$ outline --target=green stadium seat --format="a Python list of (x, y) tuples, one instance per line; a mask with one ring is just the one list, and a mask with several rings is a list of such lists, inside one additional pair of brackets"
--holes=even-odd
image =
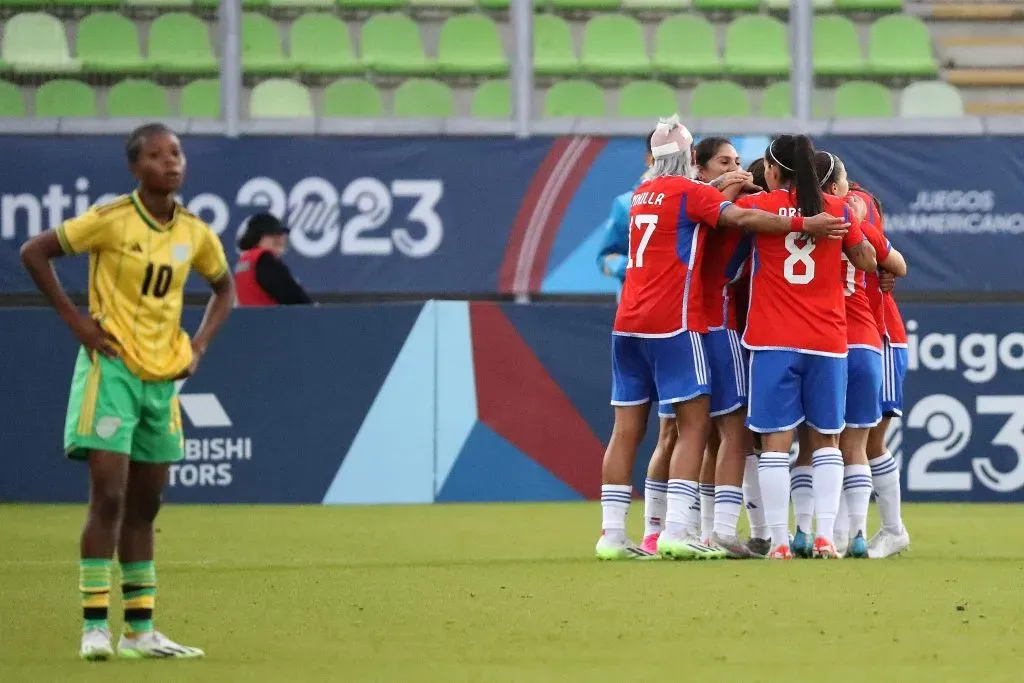
[(585, 73), (596, 75), (647, 75), (650, 71), (650, 61), (648, 57), (642, 27), (637, 20), (623, 15), (608, 14), (597, 16), (588, 21), (584, 30), (581, 60), (582, 67)]
[[(791, 4), (791, 0), (765, 0), (764, 5), (771, 11), (784, 12), (788, 12)], [(833, 10), (835, 7), (835, 0), (812, 0), (812, 7), (818, 12)]]
[(95, 93), (87, 84), (73, 80), (59, 79), (43, 83), (36, 91), (35, 98), (35, 117), (95, 117), (97, 113)]
[(220, 82), (216, 79), (201, 79), (192, 82), (183, 87), (180, 93), (180, 115), (184, 117), (203, 119), (219, 119), (221, 115), (221, 103)]
[(428, 8), (449, 11), (469, 10), (475, 6), (474, 0), (408, 0), (411, 9), (423, 9)]
[(653, 63), (656, 72), (669, 75), (689, 75), (698, 76), (717, 75), (722, 72), (722, 63), (719, 55), (717, 41), (713, 26), (705, 18), (695, 15), (679, 15), (667, 18), (658, 25), (655, 36), (655, 47)]
[(355, 55), (347, 25), (332, 14), (311, 12), (302, 15), (293, 23), (290, 34), (291, 60), (297, 69), (307, 74), (359, 74), (365, 70)]
[(14, 15), (5, 23), (2, 48), (2, 60), (16, 71), (24, 73), (54, 73), (79, 71), (81, 62), (71, 58), (63, 25), (59, 19), (44, 13), (31, 12)]
[(384, 116), (384, 108), (380, 92), (372, 83), (361, 79), (340, 79), (328, 85), (324, 91), (323, 116), (328, 117), (364, 117), (368, 118)]
[(749, 11), (756, 12), (761, 4), (761, 0), (693, 0), (693, 5), (696, 10), (707, 12), (734, 12)]
[(108, 12), (96, 12), (85, 17), (78, 25), (76, 44), (78, 57), (82, 64), (83, 71), (94, 73), (109, 73), (132, 74), (144, 72), (150, 70), (141, 56), (138, 34), (134, 23), (119, 14)]
[(554, 14), (543, 13), (534, 15), (533, 38), (533, 58), (535, 74), (545, 76), (573, 75), (579, 72), (580, 66), (574, 51), (570, 26), (565, 20)]
[[(126, 4), (131, 7), (140, 7), (150, 9), (172, 9), (186, 11), (194, 4), (191, 0), (126, 0)], [(197, 0), (195, 4), (202, 6), (208, 6), (217, 7), (216, 3), (211, 0)], [(82, 2), (89, 2), (89, 0), (82, 0)]]
[(394, 91), (393, 111), (394, 115), (400, 117), (446, 118), (454, 116), (454, 104), (452, 90), (444, 83), (431, 79), (412, 79), (404, 82)]
[(435, 73), (436, 67), (425, 56), (418, 25), (409, 17), (399, 14), (379, 14), (373, 16), (363, 25), (361, 42), (363, 62), (375, 72), (387, 75), (418, 75)]
[(508, 10), (510, 6), (510, 0), (479, 0), (478, 4), (483, 9), (490, 12), (503, 12)]
[(150, 27), (149, 42), (149, 62), (158, 72), (197, 75), (213, 74), (218, 72), (219, 65), (213, 54), (207, 26), (202, 20), (190, 14), (184, 13), (167, 13), (156, 18)]
[(335, 4), (335, 0), (269, 0), (268, 6), (275, 9), (318, 10), (324, 10), (332, 8)]
[(295, 71), (295, 66), (284, 53), (277, 25), (274, 21), (262, 14), (245, 12), (242, 17), (242, 65), (244, 73), (263, 75), (283, 75)]
[(697, 85), (691, 93), (691, 116), (698, 118), (743, 117), (751, 117), (751, 106), (747, 92), (742, 86), (730, 81), (705, 81)]
[(847, 18), (839, 15), (816, 16), (813, 26), (813, 52), (814, 70), (816, 74), (827, 76), (839, 76), (860, 75), (866, 72), (865, 61), (862, 54), (860, 42), (855, 24)]
[(907, 86), (903, 91), (900, 98), (900, 116), (912, 118), (927, 117), (960, 117), (964, 115), (964, 102), (960, 93), (957, 88), (943, 81), (920, 81)]
[(26, 110), (24, 98), (20, 88), (15, 84), (5, 81), (0, 81), (0, 117), (26, 117)]
[(650, 118), (669, 117), (678, 112), (679, 108), (675, 93), (672, 88), (660, 81), (634, 81), (628, 83), (620, 89), (618, 110), (619, 116), (637, 118)]
[(408, 6), (408, 0), (338, 0), (339, 7), (344, 11), (372, 11), (383, 12), (400, 11)]
[(250, 98), (250, 118), (302, 118), (314, 116), (310, 94), (307, 88), (299, 82), (288, 79), (268, 79), (257, 84), (252, 90)]
[(549, 7), (557, 12), (601, 11), (615, 12), (619, 7), (619, 0), (548, 0)]
[(857, 118), (890, 117), (894, 116), (892, 97), (888, 88), (876, 82), (858, 81), (849, 81), (842, 84), (835, 91), (834, 116), (838, 118)]
[(107, 112), (110, 117), (138, 117), (157, 118), (170, 116), (170, 109), (167, 92), (164, 88), (151, 81), (143, 79), (126, 79), (113, 86), (109, 91), (107, 97)]
[(772, 84), (762, 91), (762, 100), (760, 110), (760, 116), (768, 118), (793, 118), (791, 83), (785, 81), (781, 81)]
[(934, 76), (938, 73), (937, 65), (932, 53), (931, 39), (927, 26), (918, 18), (903, 14), (887, 16), (877, 20), (871, 27), (869, 39), (869, 52), (868, 61), (870, 70), (877, 75)]
[(508, 119), (512, 117), (513, 109), (510, 83), (506, 80), (492, 80), (480, 84), (474, 91), (471, 103), (471, 115), (478, 118), (501, 119)]
[(727, 29), (724, 61), (726, 72), (737, 75), (767, 77), (788, 75), (790, 67), (790, 58), (786, 25), (774, 18), (767, 16), (751, 15), (738, 17), (730, 23)]
[(498, 76), (507, 75), (509, 65), (504, 53), (497, 25), (489, 17), (479, 14), (465, 14), (448, 18), (441, 27), (439, 38), (437, 63), (440, 73), (450, 75)]
[(544, 105), (544, 113), (545, 117), (560, 118), (601, 117), (606, 116), (606, 105), (604, 91), (596, 85), (588, 81), (572, 80), (557, 82), (548, 90)]
[(903, 0), (834, 0), (836, 9), (845, 12), (857, 12), (861, 11), (872, 12), (900, 12), (903, 8)]
[(631, 12), (650, 12), (665, 13), (682, 11), (690, 8), (692, 0), (622, 0), (622, 8)]

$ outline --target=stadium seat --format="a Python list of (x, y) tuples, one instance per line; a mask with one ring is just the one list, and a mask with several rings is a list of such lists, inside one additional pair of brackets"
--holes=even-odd
[(611, 14), (597, 16), (588, 21), (584, 30), (581, 60), (583, 72), (594, 75), (647, 75), (650, 71), (650, 61), (648, 57), (642, 27), (638, 21), (628, 16)]
[[(790, 8), (791, 0), (765, 0), (765, 7), (772, 11), (783, 12), (788, 12)], [(834, 9), (835, 5), (835, 0), (812, 0), (812, 7), (817, 11), (825, 11)]]
[(149, 80), (132, 78), (121, 81), (110, 89), (107, 96), (107, 114), (112, 117), (146, 117), (155, 118), (166, 117), (170, 115), (170, 110), (167, 93), (164, 88)]
[(920, 81), (907, 86), (903, 91), (900, 98), (900, 116), (913, 118), (926, 117), (959, 117), (964, 115), (964, 104), (961, 94), (954, 86), (942, 81)]
[(837, 118), (849, 117), (853, 118), (888, 117), (894, 116), (892, 97), (888, 88), (876, 82), (858, 81), (849, 81), (840, 85), (835, 92), (834, 115)]
[(750, 15), (740, 17), (732, 21), (727, 28), (724, 60), (726, 72), (746, 76), (787, 76), (790, 68), (790, 58), (786, 25), (770, 16)]
[(24, 98), (20, 89), (17, 85), (6, 81), (0, 81), (0, 117), (26, 117), (26, 110)]
[(180, 115), (184, 117), (203, 119), (218, 119), (221, 115), (220, 84), (218, 79), (202, 79), (189, 83), (180, 90)]
[(596, 85), (588, 81), (572, 80), (557, 82), (548, 91), (545, 99), (544, 112), (545, 117), (565, 118), (592, 117), (602, 117), (606, 115), (606, 105), (604, 91)]
[(763, 90), (760, 111), (761, 117), (774, 118), (792, 118), (793, 114), (791, 84), (785, 80), (773, 84)]
[(380, 92), (372, 83), (361, 79), (340, 79), (328, 85), (324, 91), (323, 117), (379, 117), (384, 116), (384, 109)]
[[(131, 7), (138, 7), (156, 9), (179, 9), (183, 11), (187, 11), (193, 3), (189, 0), (126, 0), (126, 4)], [(216, 4), (211, 0), (197, 0), (196, 4), (200, 6), (204, 6), (216, 7)], [(91, 4), (90, 0), (81, 0), (85, 3)]]
[(591, 11), (604, 11), (613, 12), (617, 10), (619, 6), (619, 0), (548, 0), (549, 6), (554, 10), (560, 12), (577, 12), (582, 10)]
[(653, 64), (656, 72), (669, 75), (719, 75), (722, 71), (722, 65), (718, 50), (717, 40), (713, 26), (703, 17), (695, 15), (681, 15), (667, 18), (659, 24), (656, 31)]
[(934, 76), (938, 73), (936, 62), (933, 56), (931, 38), (927, 26), (918, 18), (908, 15), (899, 14), (887, 16), (877, 20), (871, 27), (869, 39), (869, 54), (868, 59), (870, 70), (879, 75)]
[(432, 74), (436, 71), (435, 65), (428, 61), (425, 55), (418, 26), (411, 18), (398, 14), (380, 14), (372, 16), (363, 26), (361, 41), (363, 59), (365, 64), (377, 73), (388, 75), (409, 75)]
[(871, 12), (898, 12), (903, 10), (903, 0), (834, 0), (835, 6), (838, 10), (845, 12), (870, 11)]
[(474, 0), (408, 0), (411, 9), (422, 9), (426, 8), (443, 10), (448, 11), (461, 11), (472, 9), (475, 4)]
[(706, 81), (696, 85), (691, 94), (691, 115), (698, 118), (737, 117), (751, 117), (751, 107), (747, 92), (742, 86), (730, 81)]
[(133, 22), (117, 13), (107, 12), (96, 12), (85, 17), (78, 25), (76, 42), (77, 56), (81, 62), (83, 70), (92, 73), (109, 73), (132, 74), (148, 71), (148, 67), (141, 55), (137, 29)]
[(618, 112), (621, 117), (648, 118), (669, 117), (678, 112), (679, 107), (674, 90), (663, 82), (657, 81), (634, 81), (626, 84), (620, 91), (619, 96)]
[(691, 4), (692, 0), (622, 0), (622, 8), (632, 12), (652, 12), (663, 13), (674, 12), (689, 9)]
[(149, 40), (149, 62), (154, 69), (161, 72), (197, 75), (218, 73), (218, 63), (213, 53), (206, 24), (198, 18), (190, 14), (182, 13), (168, 13), (157, 17), (150, 27)]
[(245, 11), (242, 18), (242, 61), (243, 71), (248, 74), (269, 75), (281, 75), (293, 72), (296, 68), (284, 53), (276, 22), (264, 15)]
[(326, 10), (331, 8), (335, 5), (335, 0), (269, 0), (268, 5), (270, 8), (279, 9), (310, 10)]
[(497, 25), (487, 16), (480, 14), (465, 14), (448, 18), (441, 27), (438, 46), (437, 64), (440, 73), (449, 75), (502, 76), (508, 73), (509, 64), (503, 50)]
[(543, 13), (534, 15), (533, 38), (533, 58), (535, 74), (546, 76), (571, 75), (579, 72), (580, 65), (574, 51), (570, 26), (565, 20), (554, 14)]
[(730, 12), (747, 11), (756, 12), (761, 4), (761, 0), (693, 0), (693, 5), (695, 9), (708, 12)]
[(38, 117), (93, 117), (97, 115), (95, 92), (87, 85), (79, 81), (59, 79), (43, 83), (36, 91), (34, 115)]
[(510, 5), (510, 0), (479, 0), (479, 6), (483, 9), (492, 12), (503, 12), (508, 10)]
[(816, 16), (813, 26), (813, 50), (814, 72), (819, 75), (836, 76), (860, 75), (867, 71), (862, 53), (860, 41), (855, 24), (847, 18), (839, 15)]
[(394, 92), (393, 112), (394, 116), (403, 117), (446, 118), (454, 116), (454, 104), (452, 90), (444, 83), (431, 79), (412, 79), (404, 82)]
[(315, 74), (356, 74), (364, 72), (364, 67), (355, 56), (347, 24), (331, 14), (311, 12), (301, 15), (292, 25), (290, 35), (291, 59), (296, 68), (304, 73)]
[(405, 8), (408, 4), (408, 0), (338, 0), (339, 7), (344, 11), (378, 11), (382, 12), (399, 11)]
[(257, 84), (252, 90), (250, 98), (250, 118), (297, 118), (310, 117), (314, 115), (310, 94), (307, 88), (299, 82), (288, 79), (268, 79)]
[(5, 22), (2, 49), (2, 60), (16, 71), (24, 73), (51, 73), (76, 71), (80, 69), (79, 61), (71, 58), (63, 25), (59, 19), (44, 13), (29, 12), (15, 15)]
[(511, 87), (509, 82), (505, 80), (495, 80), (482, 83), (474, 91), (471, 103), (471, 115), (478, 118), (499, 118), (508, 119), (512, 117), (512, 106)]

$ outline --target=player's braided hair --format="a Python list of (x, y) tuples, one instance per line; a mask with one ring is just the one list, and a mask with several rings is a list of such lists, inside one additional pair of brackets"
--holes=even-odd
[(815, 167), (815, 149), (812, 141), (806, 135), (783, 135), (774, 139), (766, 150), (764, 159), (766, 164), (779, 168), (781, 181), (791, 183), (791, 192), (795, 192), (797, 205), (803, 216), (809, 217), (822, 212), (824, 204), (821, 188)]
[(138, 161), (142, 146), (144, 145), (146, 139), (155, 135), (173, 134), (173, 130), (161, 123), (150, 123), (141, 126), (133, 130), (128, 137), (126, 144), (126, 154), (129, 164), (134, 164)]

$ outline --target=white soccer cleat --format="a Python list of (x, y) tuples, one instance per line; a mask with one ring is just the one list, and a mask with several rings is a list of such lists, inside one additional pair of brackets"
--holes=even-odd
[(851, 539), (849, 532), (836, 532), (834, 535), (834, 547), (841, 557), (845, 557), (849, 549)]
[(130, 638), (123, 634), (118, 645), (118, 656), (127, 659), (194, 659), (203, 657), (205, 653), (201, 649), (178, 644), (157, 631), (149, 631)]
[(603, 534), (599, 539), (595, 548), (595, 554), (598, 559), (609, 561), (632, 560), (643, 560), (656, 559), (657, 555), (625, 538), (614, 540)]
[(82, 634), (80, 652), (80, 657), (85, 660), (90, 661), (105, 661), (113, 657), (114, 653), (112, 645), (112, 637), (109, 629), (99, 628), (91, 628), (86, 630)]
[(879, 530), (870, 540), (868, 544), (868, 557), (871, 559), (882, 559), (899, 554), (909, 549), (910, 545), (910, 537), (904, 526), (899, 534), (894, 534), (883, 529)]

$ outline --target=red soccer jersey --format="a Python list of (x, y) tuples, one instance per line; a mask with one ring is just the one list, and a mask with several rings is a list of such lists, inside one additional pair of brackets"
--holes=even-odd
[[(846, 297), (847, 337), (848, 347), (870, 348), (881, 352), (882, 342), (877, 321), (867, 291), (866, 272), (858, 270), (843, 254), (843, 284)], [(866, 238), (876, 251), (877, 260), (882, 261), (888, 256), (891, 246), (880, 230), (865, 221), (860, 226)]]
[(749, 256), (751, 243), (749, 235), (737, 230), (716, 230), (708, 233), (702, 257), (700, 276), (706, 317), (709, 329), (726, 329), (737, 330), (737, 306), (736, 293), (739, 282), (745, 273), (745, 265)]
[[(891, 345), (903, 346), (907, 344), (906, 332), (900, 311), (892, 294), (881, 292), (877, 273), (867, 273), (866, 278), (866, 291), (879, 334), (883, 337), (888, 337)], [(850, 193), (857, 195), (867, 204), (868, 213), (864, 221), (874, 225), (884, 236), (884, 220), (877, 212), (871, 195), (863, 191), (855, 190)], [(881, 261), (885, 256), (878, 256)]]
[[(743, 342), (746, 347), (757, 350), (786, 350), (841, 357), (847, 353), (847, 337), (842, 253), (844, 247), (858, 244), (865, 239), (858, 222), (854, 221), (843, 241), (827, 239), (805, 240), (798, 231), (780, 235), (754, 235), (749, 307)], [(755, 208), (785, 216), (797, 215), (796, 197), (785, 189), (744, 197), (736, 202), (737, 206)], [(825, 211), (836, 216), (847, 216), (846, 204), (838, 198), (826, 196), (824, 200)]]
[(679, 176), (663, 176), (646, 181), (637, 188), (632, 198), (629, 232), (629, 257), (625, 279), (614, 325), (614, 333), (642, 337), (668, 337), (683, 331), (707, 332), (708, 327), (702, 298), (701, 257), (708, 228), (716, 228), (721, 210), (730, 203), (719, 191), (708, 185)]

